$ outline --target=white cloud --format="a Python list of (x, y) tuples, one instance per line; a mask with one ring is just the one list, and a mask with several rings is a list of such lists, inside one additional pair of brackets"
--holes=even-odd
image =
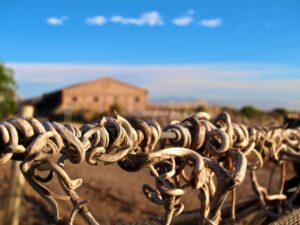
[(105, 24), (107, 21), (107, 19), (103, 16), (93, 16), (95, 17), (91, 17), (86, 19), (86, 23), (90, 25), (96, 25), (100, 26)]
[(152, 11), (144, 13), (138, 18), (128, 18), (121, 16), (115, 16), (111, 17), (111, 22), (116, 23), (131, 25), (141, 26), (145, 25), (154, 26), (160, 26), (164, 24), (164, 22), (161, 15), (156, 11)]
[(200, 25), (206, 27), (210, 28), (214, 28), (219, 26), (222, 25), (223, 22), (221, 18), (214, 18), (212, 19), (205, 19), (200, 21)]
[(64, 16), (62, 17), (51, 17), (47, 18), (46, 22), (50, 25), (57, 26), (63, 25), (66, 20), (68, 20), (68, 17)]
[(184, 17), (180, 17), (173, 20), (173, 23), (178, 26), (186, 26), (192, 23), (193, 19), (191, 16), (182, 16)]
[(181, 26), (186, 26), (192, 23), (193, 22), (193, 18), (194, 10), (191, 9), (187, 11), (186, 15), (184, 15), (184, 16), (173, 19), (173, 21), (172, 21), (174, 25)]

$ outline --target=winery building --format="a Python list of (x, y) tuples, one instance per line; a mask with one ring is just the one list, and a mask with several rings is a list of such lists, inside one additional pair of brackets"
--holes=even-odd
[(56, 112), (87, 110), (98, 112), (103, 112), (109, 110), (112, 106), (117, 106), (122, 109), (123, 112), (131, 113), (144, 111), (146, 109), (148, 102), (148, 90), (138, 87), (107, 77), (103, 77), (96, 80), (67, 87), (57, 91), (49, 93), (37, 98), (25, 101), (34, 105), (37, 115), (46, 116)]

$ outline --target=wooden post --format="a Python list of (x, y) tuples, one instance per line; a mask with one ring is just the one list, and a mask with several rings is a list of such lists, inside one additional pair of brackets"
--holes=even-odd
[[(2, 222), (3, 225), (18, 225), (20, 224), (19, 219), (20, 221), (20, 208), (22, 197), (22, 192), (25, 180), (19, 168), (20, 162), (18, 161), (12, 161), (11, 164), (11, 168), (9, 181), (10, 181), (8, 189), (8, 194), (5, 209), (4, 216)], [(20, 108), (19, 116), (24, 117), (33, 117), (34, 112), (34, 108), (33, 107), (28, 105), (25, 105)]]

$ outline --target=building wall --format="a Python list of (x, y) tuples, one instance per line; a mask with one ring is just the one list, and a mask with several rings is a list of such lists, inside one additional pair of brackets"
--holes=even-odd
[(107, 111), (112, 105), (116, 104), (120, 106), (122, 110), (127, 112), (131, 112), (139, 110), (145, 110), (147, 106), (148, 94), (146, 90), (139, 88), (134, 87), (108, 78), (104, 78), (92, 82), (63, 89), (62, 94), (62, 109), (74, 109), (72, 110), (85, 109), (92, 110), (98, 112)]

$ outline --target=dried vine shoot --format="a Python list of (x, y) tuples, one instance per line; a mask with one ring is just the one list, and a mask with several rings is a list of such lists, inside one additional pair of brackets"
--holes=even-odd
[[(155, 188), (145, 184), (143, 188), (144, 193), (149, 200), (164, 207), (165, 211), (165, 224), (169, 225), (173, 219), (183, 211), (184, 207), (180, 200), (185, 193), (192, 189), (197, 189), (199, 193), (200, 208), (199, 213), (199, 224), (219, 224), (222, 218), (221, 209), (229, 193), (232, 193), (232, 201), (231, 220), (235, 220), (236, 189), (245, 179), (247, 171), (249, 171), (253, 189), (267, 215), (273, 218), (278, 218), (287, 210), (292, 208), (293, 201), (298, 193), (299, 189), (289, 198), (283, 194), (283, 185), (285, 181), (285, 169), (287, 161), (300, 162), (300, 129), (270, 128), (255, 128), (233, 123), (228, 113), (222, 113), (212, 120), (209, 114), (201, 112), (180, 121), (175, 121), (162, 129), (156, 121), (145, 121), (138, 119), (127, 120), (117, 114), (113, 117), (104, 117), (100, 120), (84, 125), (79, 129), (67, 124), (62, 124), (55, 122), (48, 122), (42, 123), (33, 118), (13, 118), (0, 123), (0, 164), (4, 164), (10, 160), (18, 160), (22, 161), (20, 168), (27, 181), (35, 191), (47, 201), (53, 210), (56, 221), (61, 220), (56, 199), (71, 201), (74, 207), (69, 217), (69, 224), (73, 224), (76, 214), (81, 214), (88, 224), (94, 225), (99, 224), (88, 210), (86, 203), (77, 195), (76, 190), (82, 183), (82, 179), (70, 179), (63, 166), (66, 160), (75, 165), (85, 161), (95, 166), (101, 163), (117, 163), (124, 170), (134, 172), (147, 166), (155, 180)], [(275, 162), (281, 169), (280, 193), (270, 195), (267, 187), (262, 187), (257, 180), (256, 173), (266, 161)], [(48, 189), (45, 184), (51, 181), (55, 176), (58, 180), (60, 185), (65, 194), (59, 195)], [(44, 177), (37, 175), (39, 171), (46, 171), (48, 175)]]

